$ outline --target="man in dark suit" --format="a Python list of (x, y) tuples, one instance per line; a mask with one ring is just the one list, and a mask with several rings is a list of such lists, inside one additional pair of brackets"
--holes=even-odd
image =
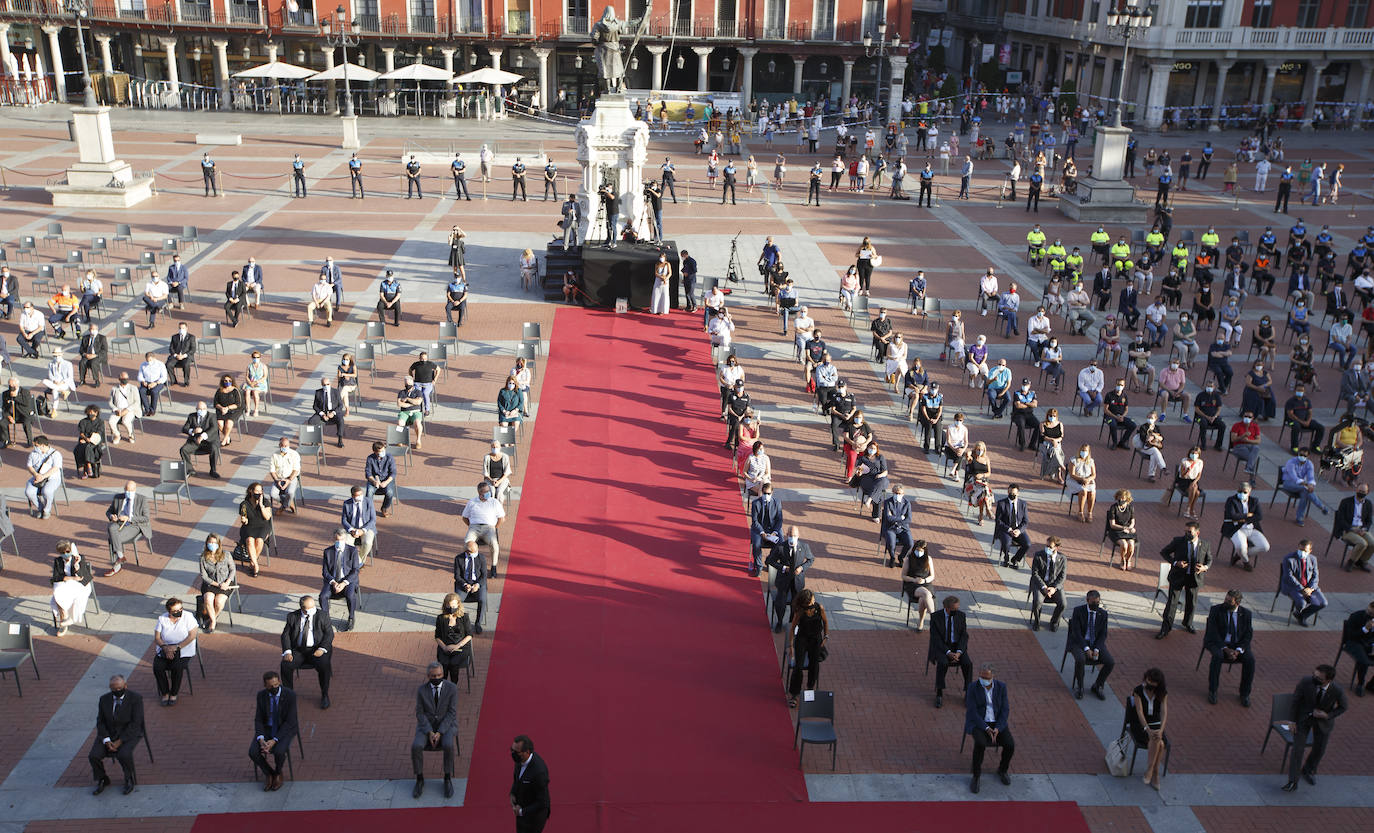
[(8, 381), (8, 386), (0, 397), (0, 449), (13, 444), (15, 431), (22, 426), (26, 439), (26, 446), (31, 447), (33, 439), (34, 401), (31, 393), (20, 386), (18, 378), (12, 375)]
[(1009, 700), (1006, 684), (995, 679), (995, 668), (990, 662), (980, 665), (978, 681), (966, 688), (966, 714), (964, 730), (973, 740), (971, 793), (979, 793), (981, 769), (987, 746), (1001, 747), (998, 777), (1005, 786), (1010, 784), (1008, 769), (1014, 753), (1014, 740), (1009, 729)]
[(185, 322), (178, 325), (178, 331), (171, 337), (166, 364), (170, 384), (175, 384), (175, 370), (180, 369), (183, 376), (182, 387), (189, 387), (191, 370), (196, 352), (196, 340), (194, 335), (190, 334)]
[(1355, 676), (1355, 694), (1362, 697), (1366, 691), (1374, 691), (1374, 680), (1366, 682), (1369, 667), (1374, 663), (1374, 602), (1370, 602), (1366, 609), (1355, 611), (1344, 621), (1342, 633), (1343, 650), (1353, 658), (1357, 665)]
[(487, 605), (487, 577), (486, 560), (481, 554), (476, 539), (465, 543), (464, 548), (455, 558), (453, 571), (454, 579), (454, 592), (460, 594), (464, 602), (476, 602), (477, 609), (474, 632), (478, 634), (483, 633), (485, 612)]
[(327, 615), (319, 615), (315, 598), (307, 595), (301, 597), (299, 609), (287, 615), (284, 628), (280, 639), (283, 651), (280, 666), (281, 675), (286, 687), (293, 688), (294, 671), (303, 667), (313, 667), (317, 673), (322, 695), (321, 708), (328, 709), (330, 702), (328, 694), (331, 675), (331, 652), (334, 633), (331, 621)]
[(238, 271), (234, 270), (231, 274), (230, 280), (226, 282), (224, 293), (225, 301), (223, 305), (226, 317), (226, 321), (230, 327), (236, 327), (247, 303), (247, 288)]
[(533, 742), (528, 736), (519, 735), (514, 738), (510, 751), (514, 764), (513, 781), (509, 796), (516, 823), (516, 833), (541, 833), (550, 815), (549, 778), (548, 768), (542, 758), (535, 754)]
[(396, 469), (395, 462), (386, 451), (386, 442), (374, 441), (372, 445), (372, 454), (365, 459), (365, 475), (366, 485), (364, 489), (365, 496), (370, 502), (378, 491), (384, 496), (378, 515), (383, 518), (388, 517), (392, 503), (396, 495)]
[(1368, 573), (1370, 569), (1367, 562), (1374, 553), (1374, 536), (1370, 532), (1371, 524), (1374, 520), (1374, 503), (1369, 498), (1369, 486), (1362, 482), (1357, 488), (1356, 494), (1342, 500), (1338, 506), (1333, 527), (1336, 537), (1352, 547), (1348, 558), (1345, 562), (1345, 570), (1349, 571), (1356, 567)]
[(217, 420), (209, 410), (206, 402), (202, 401), (197, 404), (197, 410), (188, 416), (181, 431), (187, 438), (180, 450), (180, 456), (189, 474), (196, 474), (194, 466), (194, 457), (198, 455), (208, 455), (210, 460), (209, 478), (219, 479), (218, 467), (221, 454), (220, 434)]
[(1066, 646), (1074, 664), (1073, 688), (1077, 699), (1082, 699), (1085, 666), (1090, 662), (1099, 663), (1098, 676), (1090, 691), (1100, 700), (1106, 700), (1103, 688), (1115, 665), (1114, 659), (1106, 647), (1109, 621), (1108, 612), (1100, 605), (1100, 592), (1091, 589), (1086, 595), (1086, 604), (1075, 607), (1070, 618)]
[(362, 564), (357, 548), (352, 544), (346, 530), (341, 528), (335, 530), (335, 543), (324, 549), (322, 564), (322, 576), (324, 583), (319, 599), (323, 616), (327, 621), (330, 617), (330, 600), (341, 596), (345, 599), (348, 612), (347, 623), (340, 629), (346, 631), (353, 627), (359, 582), (359, 574)]
[(354, 485), (350, 490), (350, 497), (344, 501), (341, 511), (341, 523), (352, 543), (358, 550), (360, 562), (366, 563), (373, 548), (376, 536), (376, 508), (372, 501), (365, 496), (363, 487)]
[(1054, 608), (1049, 626), (1051, 632), (1057, 631), (1058, 623), (1066, 607), (1063, 590), (1066, 579), (1066, 558), (1059, 548), (1062, 541), (1056, 536), (1048, 536), (1045, 547), (1033, 555), (1029, 588), (1030, 596), (1031, 628), (1035, 631), (1039, 631), (1041, 606), (1046, 603), (1052, 604)]
[(343, 414), (341, 397), (333, 387), (331, 378), (326, 375), (321, 378), (321, 387), (314, 392), (312, 415), (308, 420), (308, 424), (314, 425), (333, 424), (336, 430), (337, 445), (342, 448), (345, 429), (345, 418)]
[(95, 782), (94, 795), (100, 795), (111, 782), (104, 769), (104, 758), (114, 756), (123, 770), (124, 778), (123, 793), (127, 795), (134, 791), (136, 783), (134, 753), (137, 745), (144, 735), (144, 714), (142, 696), (129, 690), (123, 675), (114, 675), (109, 680), (109, 692), (99, 697), (95, 739), (88, 755)]
[(245, 285), (244, 299), (247, 307), (256, 308), (260, 305), (262, 296), (265, 292), (265, 283), (261, 266), (255, 262), (255, 258), (250, 256), (247, 262), (240, 272)]
[(787, 537), (774, 545), (766, 561), (767, 566), (777, 571), (773, 591), (773, 606), (772, 617), (775, 621), (773, 631), (780, 634), (785, 622), (789, 620), (787, 609), (798, 593), (805, 588), (804, 571), (812, 565), (814, 560), (808, 544), (800, 540), (798, 527), (794, 525), (789, 528)]
[(1291, 600), (1295, 617), (1300, 626), (1306, 627), (1309, 618), (1314, 616), (1327, 605), (1327, 600), (1319, 586), (1319, 569), (1317, 561), (1312, 552), (1313, 546), (1310, 539), (1302, 539), (1296, 550), (1285, 557), (1280, 567), (1280, 592)]
[(951, 595), (943, 599), (943, 610), (932, 615), (927, 663), (934, 662), (936, 666), (936, 685), (935, 708), (942, 708), (946, 675), (949, 665), (956, 665), (960, 668), (965, 688), (968, 688), (972, 674), (972, 664), (967, 652), (968, 635), (965, 614), (959, 610), (959, 598)]
[(417, 726), (411, 749), (412, 765), (416, 780), (412, 795), (418, 799), (424, 790), (423, 757), (425, 750), (443, 749), (444, 796), (449, 799), (455, 794), (452, 781), (458, 749), (458, 692), (454, 683), (446, 680), (443, 666), (437, 662), (430, 662), (427, 671), (428, 680), (419, 686), (416, 697), (416, 716)]
[(880, 536), (885, 546), (887, 553), (886, 565), (900, 567), (913, 548), (914, 540), (910, 532), (911, 506), (904, 494), (904, 488), (900, 483), (893, 486), (891, 495), (881, 503), (880, 524)]
[(263, 674), (264, 688), (257, 693), (254, 723), (255, 738), (250, 745), (249, 756), (256, 768), (261, 770), (266, 776), (265, 792), (279, 790), (284, 782), (283, 766), (288, 755), (290, 745), (298, 733), (297, 705), (295, 691), (282, 685), (281, 675), (274, 671), (268, 671)]
[(108, 370), (108, 340), (99, 330), (99, 325), (92, 323), (86, 333), (82, 336), (78, 346), (78, 385), (85, 385), (88, 373), (94, 376), (93, 386), (99, 387), (102, 381), (101, 377), (102, 371)]
[[(1002, 552), (1001, 567), (1011, 566), (1014, 570), (1019, 567), (1029, 548), (1030, 540), (1027, 531), (1028, 522), (1026, 502), (1019, 499), (1019, 488), (1017, 484), (1009, 484), (1007, 496), (996, 501), (994, 539)], [(1013, 543), (1017, 546), (1015, 554), (1009, 557), (1008, 553)]]
[(1253, 497), (1251, 483), (1243, 482), (1235, 493), (1229, 496), (1226, 501), (1221, 532), (1222, 538), (1230, 538), (1233, 545), (1231, 567), (1241, 563), (1247, 571), (1254, 569), (1251, 558), (1269, 550), (1269, 543), (1262, 530), (1262, 508), (1259, 500)]
[(104, 576), (110, 577), (120, 572), (126, 560), (123, 554), (124, 547), (141, 537), (147, 541), (150, 548), (152, 544), (152, 533), (147, 498), (137, 492), (137, 483), (131, 480), (125, 483), (123, 491), (113, 496), (106, 512), (107, 522), (107, 538), (112, 568)]
[[(1334, 682), (1335, 670), (1330, 664), (1317, 665), (1313, 676), (1302, 678), (1295, 690), (1291, 718), (1295, 725), (1288, 780), (1282, 789), (1287, 792), (1296, 792), (1299, 774), (1311, 785), (1315, 785), (1315, 774), (1326, 749), (1336, 719), (1348, 709), (1347, 697), (1341, 687)], [(1303, 753), (1309, 731), (1312, 737), (1311, 750), (1304, 763)]]
[(333, 288), (334, 296), (334, 310), (336, 315), (342, 317), (343, 295), (343, 282), (340, 268), (331, 255), (327, 257), (319, 272)]
[(750, 504), (751, 565), (748, 572), (751, 577), (757, 577), (763, 566), (762, 550), (765, 545), (771, 548), (782, 539), (783, 513), (780, 505), (773, 497), (771, 484), (766, 483), (762, 486), (761, 495)]
[(1200, 539), (1198, 523), (1191, 521), (1185, 524), (1185, 534), (1174, 538), (1161, 551), (1162, 559), (1171, 564), (1167, 579), (1169, 587), (1160, 631), (1156, 635), (1156, 639), (1164, 639), (1172, 629), (1179, 595), (1184, 594), (1183, 628), (1190, 633), (1196, 633), (1192, 623), (1198, 592), (1203, 583), (1205, 573), (1210, 566), (1211, 556), (1209, 542)]
[(1243, 706), (1249, 707), (1256, 662), (1251, 646), (1252, 634), (1252, 616), (1250, 611), (1242, 606), (1243, 594), (1240, 590), (1232, 589), (1227, 592), (1225, 601), (1212, 607), (1208, 615), (1203, 648), (1213, 655), (1209, 665), (1208, 702), (1215, 705), (1222, 663), (1240, 663), (1242, 667), (1240, 686), (1240, 699)]

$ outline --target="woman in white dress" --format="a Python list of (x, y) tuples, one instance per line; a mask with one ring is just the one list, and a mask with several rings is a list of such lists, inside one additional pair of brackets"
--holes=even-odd
[(771, 483), (771, 460), (764, 451), (764, 443), (759, 440), (754, 442), (751, 453), (746, 461), (744, 473), (746, 490), (752, 495), (756, 496), (760, 495), (763, 486)]
[(58, 627), (57, 636), (66, 636), (69, 626), (83, 624), (85, 611), (93, 586), (93, 575), (89, 563), (79, 555), (77, 548), (71, 541), (63, 540), (58, 543), (56, 548), (58, 555), (54, 558), (51, 582), (53, 589), (50, 607)]
[(900, 333), (896, 333), (887, 347), (885, 367), (885, 375), (889, 384), (893, 384), (906, 374), (908, 368), (909, 350)]
[(527, 248), (521, 253), (519, 264), (522, 291), (526, 291), (530, 290), (537, 272), (537, 259), (531, 248)]

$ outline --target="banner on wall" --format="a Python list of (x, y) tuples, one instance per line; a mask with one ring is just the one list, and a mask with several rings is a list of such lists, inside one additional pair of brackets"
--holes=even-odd
[(1011, 43), (1006, 43), (999, 46), (998, 59), (998, 63), (1002, 66), (1006, 66), (1010, 64), (1011, 60)]
[(928, 34), (926, 43), (927, 47), (934, 47), (940, 44), (941, 30), (938, 28), (932, 28)]
[(992, 59), (996, 46), (993, 44), (983, 44), (981, 57), (980, 59), (980, 63), (987, 63)]
[(947, 49), (952, 45), (954, 30), (946, 28), (942, 31), (940, 41), (941, 45)]

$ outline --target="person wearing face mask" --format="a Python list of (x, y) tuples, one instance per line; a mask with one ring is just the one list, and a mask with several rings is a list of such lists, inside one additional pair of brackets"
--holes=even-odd
[(169, 384), (175, 384), (175, 371), (179, 369), (183, 375), (182, 387), (189, 387), (191, 369), (195, 366), (196, 344), (195, 336), (190, 334), (186, 324), (182, 323), (178, 327), (177, 333), (172, 336), (169, 345), (166, 363)]
[(932, 550), (924, 539), (917, 539), (910, 548), (910, 555), (902, 574), (902, 588), (910, 603), (918, 606), (916, 631), (923, 632), (928, 614), (934, 616), (934, 600), (931, 590), (934, 578)]
[(860, 458), (865, 455), (868, 447), (873, 438), (872, 428), (865, 419), (862, 411), (856, 411), (853, 418), (848, 424), (844, 434), (843, 452), (845, 464), (844, 480), (847, 482), (853, 479), (855, 468)]
[(173, 596), (165, 602), (166, 613), (158, 617), (153, 633), (155, 652), (152, 670), (163, 706), (174, 706), (177, 701), (182, 680), (191, 658), (195, 656), (199, 629), (194, 617), (185, 615), (182, 600)]
[[(1315, 785), (1315, 774), (1327, 748), (1336, 718), (1348, 711), (1348, 703), (1345, 691), (1335, 681), (1335, 669), (1331, 665), (1321, 664), (1316, 667), (1313, 675), (1303, 678), (1294, 689), (1292, 710), (1288, 716), (1295, 724), (1287, 783), (1281, 788), (1286, 792), (1297, 791), (1299, 775), (1310, 785)], [(1311, 750), (1304, 761), (1304, 748), (1310, 745)]]
[(254, 257), (250, 256), (247, 262), (241, 270), (241, 274), (244, 285), (243, 297), (245, 302), (245, 309), (255, 309), (260, 305), (265, 286), (262, 268), (256, 261)]
[(1291, 349), (1289, 358), (1292, 369), (1292, 377), (1296, 383), (1313, 386), (1314, 390), (1320, 391), (1314, 364), (1314, 347), (1308, 335), (1303, 335), (1299, 337), (1297, 345)]
[(1208, 704), (1216, 705), (1222, 665), (1239, 663), (1242, 667), (1239, 693), (1242, 706), (1249, 708), (1256, 663), (1256, 658), (1251, 648), (1253, 632), (1251, 611), (1243, 605), (1243, 593), (1235, 588), (1227, 591), (1225, 601), (1213, 606), (1209, 611), (1204, 639), (1204, 649), (1212, 655), (1209, 668), (1208, 693)]
[(888, 319), (885, 307), (880, 307), (877, 316), (870, 325), (874, 361), (882, 361), (887, 351), (888, 344), (892, 341), (894, 334), (892, 322)]
[[(408, 435), (412, 428), (415, 434), (411, 445), (417, 450), (421, 449), (424, 432), (423, 395), (412, 376), (406, 376), (403, 386), (397, 394), (397, 427), (405, 429)], [(498, 403), (505, 394), (505, 400), (513, 411), (516, 422), (519, 422), (519, 392), (512, 387), (513, 380), (508, 376), (506, 384), (498, 395)]]
[(225, 548), (223, 540), (219, 535), (209, 534), (206, 539), (199, 561), (201, 610), (204, 616), (198, 616), (202, 621), (207, 633), (215, 632), (218, 620), (236, 584), (236, 564)]
[(872, 506), (871, 519), (878, 520), (880, 502), (882, 493), (886, 490), (888, 483), (888, 466), (875, 440), (871, 441), (865, 449), (864, 455), (857, 462), (855, 474), (849, 483), (860, 490), (861, 500), (861, 511)]
[(1172, 630), (1180, 594), (1184, 597), (1182, 627), (1189, 633), (1196, 633), (1192, 624), (1199, 588), (1203, 585), (1205, 572), (1209, 569), (1211, 561), (1210, 543), (1200, 538), (1198, 522), (1187, 521), (1184, 535), (1174, 537), (1160, 552), (1161, 558), (1170, 565), (1167, 577), (1168, 589), (1161, 627), (1155, 638), (1164, 639)]
[[(346, 430), (346, 421), (340, 394), (333, 386), (333, 381), (327, 374), (320, 378), (320, 387), (314, 391), (311, 416), (307, 420), (307, 425), (318, 426), (333, 425), (336, 432), (336, 445), (341, 448)], [(323, 439), (322, 429), (319, 439)]]
[(751, 564), (749, 570), (749, 576), (756, 577), (760, 572), (764, 563), (762, 552), (764, 546), (773, 547), (782, 539), (783, 515), (781, 506), (773, 497), (773, 489), (771, 484), (765, 484), (762, 488), (759, 497), (750, 503)]
[(1028, 448), (1035, 449), (1039, 447), (1040, 437), (1040, 422), (1034, 411), (1039, 402), (1028, 378), (1023, 378), (1019, 389), (1013, 393), (1011, 423), (1016, 430), (1016, 442), (1018, 452)]
[(805, 572), (815, 562), (808, 544), (800, 539), (799, 527), (792, 525), (788, 530), (786, 537), (774, 545), (765, 563), (773, 577), (772, 599), (773, 603), (771, 619), (774, 633), (781, 633), (788, 616), (788, 609), (805, 588)]
[(321, 615), (314, 597), (307, 595), (300, 597), (298, 610), (287, 614), (280, 640), (282, 650), (280, 671), (284, 686), (293, 689), (294, 673), (304, 667), (312, 667), (316, 671), (321, 692), (321, 709), (330, 708), (329, 689), (332, 672), (332, 645), (334, 630), (330, 618), (326, 615)]
[(134, 753), (145, 732), (143, 701), (141, 695), (128, 689), (125, 676), (115, 675), (109, 679), (109, 691), (98, 699), (95, 737), (88, 755), (95, 783), (93, 795), (100, 795), (111, 783), (104, 766), (104, 758), (115, 757), (124, 774), (123, 794), (128, 795), (134, 791), (137, 781)]
[(976, 337), (975, 343), (969, 347), (965, 354), (965, 370), (967, 375), (969, 388), (977, 387), (980, 377), (986, 382), (989, 374), (989, 368), (987, 364), (988, 349), (986, 345), (986, 336), (981, 334)]
[(276, 791), (283, 785), (284, 777), (283, 767), (289, 754), (289, 746), (298, 733), (297, 703), (294, 691), (282, 684), (282, 679), (278, 672), (268, 671), (262, 674), (264, 688), (257, 693), (254, 726), (255, 737), (250, 745), (249, 756), (256, 769), (262, 771), (266, 777), (264, 791)]
[(1250, 483), (1242, 483), (1237, 493), (1227, 498), (1221, 533), (1224, 538), (1229, 538), (1233, 547), (1231, 566), (1242, 564), (1245, 570), (1250, 571), (1258, 560), (1258, 555), (1270, 550), (1270, 545), (1262, 530), (1262, 509), (1259, 501), (1252, 496), (1252, 487)]
[(842, 379), (837, 379), (837, 384), (835, 389), (823, 406), (823, 412), (829, 415), (831, 427), (832, 451), (841, 452), (841, 435), (859, 412), (859, 408), (855, 396), (848, 391), (846, 381)]
[(187, 439), (180, 449), (180, 456), (189, 476), (196, 474), (194, 466), (194, 457), (200, 455), (208, 455), (210, 462), (208, 476), (213, 479), (219, 479), (218, 467), (221, 454), (221, 443), (218, 422), (210, 413), (206, 401), (201, 401), (194, 412), (188, 416), (181, 430)]
[(1098, 700), (1105, 700), (1104, 686), (1115, 665), (1114, 659), (1106, 646), (1109, 622), (1108, 611), (1101, 606), (1100, 593), (1096, 590), (1090, 590), (1086, 595), (1085, 604), (1075, 607), (1070, 616), (1066, 646), (1074, 664), (1073, 687), (1076, 699), (1082, 699), (1085, 665), (1097, 664), (1099, 668), (1096, 680), (1090, 690)]
[[(736, 445), (735, 460), (737, 473), (744, 477), (756, 452), (755, 445), (761, 445), (761, 425), (752, 408), (747, 408), (739, 422), (735, 440)], [(763, 481), (746, 477), (747, 483), (752, 481), (756, 485)], [(771, 467), (767, 471), (770, 476), (764, 479), (771, 480)]]
[(372, 445), (372, 453), (366, 458), (364, 471), (366, 483), (363, 489), (366, 497), (370, 502), (376, 493), (381, 493), (383, 497), (382, 504), (378, 513), (379, 517), (385, 518), (389, 516), (391, 506), (396, 496), (396, 467), (395, 462), (386, 451), (386, 443), (382, 441), (374, 441)]
[(740, 430), (739, 426), (746, 414), (751, 410), (751, 399), (744, 386), (743, 378), (735, 379), (733, 387), (726, 396), (723, 404), (724, 408), (724, 418), (727, 423), (727, 435), (724, 447), (733, 452), (737, 452)]
[[(488, 595), (488, 572), (485, 560), (480, 554), (477, 541), (466, 541), (454, 560), (453, 572), (455, 597), (465, 602), (472, 602), (476, 604), (476, 620), (473, 632), (479, 635), (483, 632)], [(441, 662), (446, 658), (440, 656)], [(455, 671), (453, 679), (457, 679)]]
[(416, 730), (411, 749), (412, 765), (416, 780), (412, 795), (417, 800), (424, 791), (423, 757), (426, 750), (443, 750), (444, 798), (450, 798), (454, 795), (453, 776), (458, 749), (458, 694), (455, 684), (445, 678), (445, 670), (440, 661), (429, 663), (426, 681), (419, 686), (416, 695)]
[[(938, 444), (943, 416), (944, 399), (938, 382), (932, 381), (926, 389), (920, 399), (918, 415), (918, 421), (921, 429), (923, 453), (929, 454), (934, 444)], [(963, 443), (957, 448), (960, 453), (967, 444), (967, 433), (963, 429)], [(962, 426), (962, 415), (958, 415), (955, 420)]]
[(510, 751), (514, 766), (512, 786), (509, 793), (510, 804), (514, 815), (517, 833), (541, 833), (550, 815), (551, 803), (549, 793), (549, 770), (543, 759), (535, 753), (533, 741), (527, 735), (518, 735), (513, 739)]
[(1371, 395), (1371, 384), (1369, 375), (1364, 372), (1363, 362), (1359, 359), (1355, 359), (1350, 366), (1342, 373), (1338, 401), (1338, 406), (1341, 401), (1346, 402), (1346, 407), (1352, 412), (1362, 409), (1368, 412)]
[(1012, 381), (1012, 374), (1004, 359), (999, 359), (986, 376), (984, 393), (988, 401), (991, 414), (994, 419), (1000, 419), (1011, 401), (1010, 392)]
[[(1001, 566), (1018, 569), (1029, 548), (1027, 502), (1019, 499), (1019, 486), (1014, 483), (1008, 486), (1006, 497), (996, 500), (994, 523), (994, 540), (1000, 548), (1002, 554)], [(1017, 547), (1014, 555), (1007, 555), (1013, 544)]]
[(880, 512), (880, 538), (887, 552), (886, 567), (901, 566), (913, 547), (913, 540), (910, 532), (911, 514), (911, 506), (904, 493), (904, 487), (900, 484), (895, 484), (892, 489), (891, 495), (882, 502)]
[[(756, 440), (749, 446), (751, 453), (745, 458), (742, 472), (746, 492), (755, 496), (759, 495), (764, 484), (771, 484), (771, 459), (765, 451), (765, 447), (762, 441)], [(742, 420), (741, 429), (745, 429), (746, 425)], [(750, 419), (746, 414), (746, 420)]]
[(498, 576), (500, 549), (499, 529), (506, 516), (505, 508), (495, 499), (491, 485), (484, 481), (477, 485), (477, 497), (467, 501), (462, 512), (462, 518), (468, 527), (464, 542), (486, 543), (491, 548), (491, 560), (490, 577)]
[(89, 562), (80, 556), (76, 546), (69, 540), (58, 541), (56, 549), (57, 555), (53, 560), (51, 577), (52, 593), (50, 605), (58, 636), (66, 636), (70, 625), (83, 625), (86, 607), (93, 589), (93, 575)]
[(124, 491), (114, 496), (106, 510), (107, 526), (107, 538), (112, 568), (104, 576), (109, 577), (118, 573), (123, 567), (125, 560), (123, 553), (124, 548), (141, 537), (147, 541), (150, 548), (152, 544), (152, 533), (147, 499), (137, 492), (137, 483), (131, 480), (125, 483)]
[(793, 605), (790, 633), (792, 644), (791, 671), (788, 689), (788, 704), (790, 708), (797, 708), (797, 699), (802, 691), (802, 671), (806, 671), (806, 690), (815, 691), (818, 681), (823, 649), (828, 638), (828, 617), (823, 606), (810, 589), (801, 589), (798, 593)]
[(1158, 424), (1158, 413), (1152, 410), (1147, 414), (1147, 418), (1137, 429), (1130, 441), (1133, 452), (1142, 456), (1149, 462), (1148, 482), (1155, 482), (1160, 472), (1168, 469), (1162, 453), (1164, 438)]
[(1031, 629), (1037, 632), (1040, 628), (1040, 612), (1043, 604), (1054, 605), (1049, 627), (1050, 632), (1055, 632), (1066, 606), (1063, 589), (1066, 578), (1066, 558), (1060, 550), (1061, 540), (1056, 536), (1049, 536), (1043, 549), (1034, 554), (1032, 560), (1030, 582), (1030, 605)]
[(1290, 449), (1294, 454), (1302, 444), (1301, 440), (1304, 434), (1312, 434), (1310, 447), (1319, 449), (1325, 436), (1326, 428), (1313, 418), (1311, 401), (1306, 398), (1305, 385), (1299, 384), (1296, 388), (1293, 396), (1284, 405), (1284, 423), (1291, 428), (1291, 444)]
[(1120, 449), (1126, 448), (1137, 427), (1136, 423), (1128, 417), (1129, 400), (1125, 390), (1125, 379), (1118, 379), (1113, 389), (1103, 398), (1104, 412), (1103, 418), (1108, 430), (1110, 445)]
[(1160, 786), (1161, 767), (1167, 748), (1165, 737), (1165, 730), (1167, 722), (1167, 690), (1163, 672), (1157, 668), (1150, 668), (1144, 673), (1142, 683), (1135, 687), (1126, 704), (1127, 729), (1137, 747), (1147, 749), (1147, 760), (1142, 781), (1157, 790)]
[(1234, 455), (1245, 463), (1245, 473), (1251, 477), (1252, 481), (1255, 474), (1259, 453), (1259, 445), (1261, 441), (1260, 428), (1251, 411), (1244, 411), (1240, 419), (1229, 430), (1229, 448), (1228, 453)]
[(980, 792), (981, 769), (987, 746), (1000, 747), (1001, 753), (997, 774), (1003, 785), (1010, 785), (1008, 770), (1015, 751), (1015, 744), (1009, 728), (1009, 702), (1006, 684), (995, 679), (995, 667), (991, 662), (980, 665), (977, 683), (967, 687), (964, 732), (973, 738), (971, 793)]
[(1370, 573), (1369, 559), (1374, 553), (1374, 536), (1370, 532), (1371, 523), (1374, 519), (1374, 503), (1369, 500), (1369, 486), (1365, 483), (1359, 483), (1355, 495), (1343, 499), (1337, 509), (1333, 531), (1350, 549), (1349, 555), (1341, 560), (1346, 571), (1356, 568)]

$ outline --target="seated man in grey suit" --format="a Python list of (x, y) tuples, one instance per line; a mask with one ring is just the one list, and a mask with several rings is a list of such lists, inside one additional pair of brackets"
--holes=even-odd
[(1033, 556), (1030, 581), (1030, 609), (1032, 630), (1038, 631), (1040, 626), (1040, 611), (1043, 604), (1050, 604), (1054, 606), (1049, 628), (1052, 632), (1057, 630), (1058, 624), (1066, 606), (1062, 590), (1066, 579), (1066, 558), (1059, 550), (1061, 540), (1056, 536), (1048, 536), (1044, 548)]
[[(279, 672), (267, 671), (262, 676), (265, 687), (257, 694), (254, 724), (255, 738), (250, 746), (249, 755), (256, 768), (261, 769), (267, 777), (264, 791), (274, 791), (280, 789), (284, 782), (283, 765), (289, 752), (289, 748), (298, 731), (296, 695), (292, 689), (283, 686)], [(271, 765), (267, 761), (269, 754), (272, 759)]]
[(786, 538), (774, 545), (765, 564), (776, 571), (773, 593), (773, 608), (772, 617), (775, 621), (773, 630), (776, 634), (781, 632), (785, 621), (789, 621), (788, 608), (796, 596), (805, 586), (804, 571), (815, 561), (807, 543), (800, 541), (798, 527), (794, 525), (789, 528)]
[(325, 549), (323, 557), (322, 574), (324, 585), (319, 597), (322, 614), (326, 620), (330, 615), (330, 599), (344, 596), (348, 610), (348, 621), (341, 630), (349, 630), (353, 628), (359, 582), (359, 572), (362, 566), (357, 548), (350, 544), (347, 532), (340, 528), (335, 530), (335, 543)]
[(1100, 663), (1096, 681), (1090, 690), (1099, 700), (1106, 700), (1103, 688), (1115, 665), (1114, 659), (1106, 647), (1108, 627), (1108, 612), (1100, 605), (1100, 592), (1091, 589), (1086, 595), (1086, 604), (1076, 607), (1071, 614), (1066, 645), (1068, 652), (1074, 663), (1073, 687), (1076, 699), (1082, 699), (1085, 665), (1091, 662)]
[(107, 522), (107, 536), (112, 567), (105, 573), (105, 577), (113, 576), (121, 570), (126, 560), (123, 554), (124, 547), (141, 537), (147, 541), (150, 548), (152, 544), (152, 533), (147, 498), (137, 492), (137, 484), (132, 480), (125, 482), (124, 491), (113, 496), (106, 512)]
[(373, 501), (364, 496), (364, 487), (354, 485), (350, 491), (350, 498), (344, 501), (341, 513), (341, 522), (351, 541), (358, 550), (361, 562), (366, 562), (372, 552), (377, 531), (376, 526), (377, 513)]
[(444, 668), (439, 662), (430, 662), (427, 671), (428, 680), (417, 689), (416, 710), (417, 726), (411, 749), (412, 763), (416, 781), (412, 796), (418, 799), (424, 790), (423, 755), (426, 749), (443, 751), (444, 796), (449, 799), (455, 794), (452, 781), (457, 753), (458, 714), (458, 695), (456, 685), (445, 678)]

